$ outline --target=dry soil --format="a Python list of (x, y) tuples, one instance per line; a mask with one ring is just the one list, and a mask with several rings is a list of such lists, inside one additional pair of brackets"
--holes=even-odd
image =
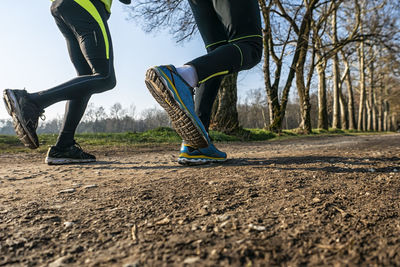
[(173, 145), (157, 148), (142, 148), (131, 151), (124, 149), (104, 149), (94, 152), (100, 160), (92, 165), (47, 166), (40, 153), (0, 154), (0, 266), (242, 266), (307, 266), (400, 265), (400, 134), (382, 135), (303, 138), (271, 142), (238, 143), (216, 144), (221, 149), (228, 152), (230, 160), (225, 163), (198, 167), (181, 167), (176, 162), (178, 146)]

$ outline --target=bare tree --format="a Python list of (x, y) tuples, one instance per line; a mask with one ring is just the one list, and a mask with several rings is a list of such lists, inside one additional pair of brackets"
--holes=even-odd
[[(264, 22), (263, 34), (264, 56), (264, 61), (263, 68), (265, 87), (268, 96), (269, 116), (270, 123), (269, 128), (271, 131), (278, 132), (282, 130), (282, 123), (284, 118), (290, 90), (295, 74), (295, 69), (292, 67), (288, 73), (285, 85), (282, 92), (281, 99), (279, 99), (279, 87), (282, 75), (283, 61), (293, 29), (292, 23), (285, 24), (283, 20), (278, 24), (279, 26), (286, 25), (286, 36), (282, 36), (282, 38), (278, 38), (277, 42), (274, 41), (273, 31), (273, 25), (271, 22), (271, 14), (274, 13), (280, 14), (276, 10), (272, 10), (274, 2), (273, 0), (267, 1), (263, 0), (259, 0), (260, 5)], [(275, 70), (272, 82), (271, 78), (272, 66), (271, 61), (271, 57), (275, 65)], [(299, 55), (295, 55), (292, 62), (292, 66), (294, 66)], [(278, 29), (274, 33), (278, 34)]]
[[(367, 114), (369, 114), (371, 129), (385, 128), (386, 123), (380, 128), (378, 118), (384, 117), (389, 120), (392, 102), (384, 98), (388, 88), (382, 85), (380, 72), (377, 68), (377, 63), (371, 62), (371, 47), (376, 47), (372, 50), (390, 50), (396, 60), (400, 59), (399, 45), (400, 41), (398, 14), (400, 4), (395, 1), (381, 0), (372, 1), (362, 0), (337, 0), (333, 1), (309, 0), (259, 0), (264, 22), (263, 30), (264, 50), (264, 64), (263, 68), (265, 84), (268, 99), (269, 115), (263, 117), (270, 120), (269, 129), (280, 132), (285, 115), (290, 90), (295, 79), (299, 98), (301, 119), (299, 127), (305, 133), (311, 132), (311, 116), (310, 89), (313, 82), (314, 68), (318, 74), (318, 128), (329, 129), (328, 103), (332, 102), (332, 128), (353, 128), (367, 129)], [(138, 0), (130, 10), (132, 17), (142, 22), (146, 31), (168, 28), (177, 41), (188, 39), (196, 32), (196, 27), (187, 2), (183, 0)], [(328, 99), (326, 74), (328, 62), (332, 62), (333, 86), (332, 98)], [(353, 98), (353, 89), (358, 88), (352, 84), (359, 79), (358, 122), (355, 118), (357, 100)], [(355, 57), (355, 51), (358, 51), (358, 76), (352, 65)], [(221, 113), (223, 106), (214, 108), (214, 115), (221, 114), (226, 117), (227, 111)], [(228, 105), (218, 97), (216, 103), (235, 108), (233, 102)], [(237, 92), (232, 93), (227, 99), (233, 101)], [(215, 119), (213, 124), (222, 123), (223, 119)], [(357, 41), (358, 50), (353, 47)], [(230, 113), (232, 118), (236, 117), (235, 113)], [(228, 92), (220, 92), (220, 96)], [(283, 77), (285, 82), (281, 85)], [(232, 125), (226, 129), (231, 129)]]
[[(349, 72), (346, 68), (341, 78), (341, 63), (339, 53), (346, 47), (361, 39), (361, 34), (359, 31), (360, 10), (358, 0), (350, 1), (326, 1), (321, 3), (316, 11), (318, 19), (314, 19), (313, 26), (313, 49), (316, 56), (316, 68), (318, 73), (319, 87), (319, 109), (318, 113), (319, 119), (318, 127), (327, 130), (329, 126), (328, 121), (327, 103), (326, 92), (327, 88), (326, 83), (326, 69), (328, 61), (332, 59), (333, 92), (332, 125), (333, 128), (347, 128), (349, 124), (348, 118), (351, 117), (350, 112), (352, 109), (347, 105), (354, 105), (352, 99), (347, 99), (345, 94), (342, 91), (342, 85)], [(353, 88), (348, 87), (348, 92)], [(348, 95), (352, 96), (352, 93)]]
[[(264, 72), (265, 84), (269, 100), (270, 115), (272, 122), (269, 128), (274, 131), (278, 131), (281, 129), (289, 93), (293, 81), (296, 76), (296, 84), (300, 98), (302, 119), (299, 128), (303, 131), (307, 133), (311, 132), (309, 89), (305, 83), (304, 69), (309, 45), (308, 45), (313, 12), (318, 4), (319, 0), (314, 0), (298, 1), (295, 3), (278, 0), (272, 1), (263, 1), (259, 0), (262, 11), (265, 25), (264, 28)], [(284, 87), (282, 92), (281, 103), (279, 103), (279, 84), (282, 72), (282, 63), (287, 52), (286, 49), (289, 44), (293, 44), (294, 48), (294, 52)], [(278, 44), (273, 41), (271, 18), (272, 13), (277, 14), (281, 20), (284, 19), (289, 24), (288, 28)], [(271, 81), (271, 69), (270, 60), (271, 56), (275, 63), (275, 67), (274, 82)], [(280, 54), (275, 53), (278, 47), (280, 50)], [(290, 40), (293, 36), (296, 40)], [(277, 25), (282, 25), (281, 21)]]
[(237, 78), (239, 74), (236, 73), (225, 76), (221, 84), (216, 101), (214, 103), (210, 124), (211, 129), (220, 131), (228, 134), (233, 133), (239, 129), (239, 121), (237, 109), (236, 105), (237, 101)]
[(121, 104), (117, 102), (118, 103), (113, 104), (110, 109), (110, 117), (115, 119), (118, 120), (126, 113), (123, 109)]
[[(333, 111), (332, 128), (337, 129), (337, 128), (341, 128), (340, 125), (340, 119), (339, 100), (343, 101), (343, 98), (341, 97), (340, 88), (340, 74), (339, 61), (339, 57), (338, 53), (334, 53), (333, 58), (333, 62), (332, 66), (333, 70)], [(337, 10), (338, 6), (337, 5), (332, 13), (331, 20), (332, 35), (331, 36), (332, 42), (334, 46), (337, 46), (338, 42), (337, 29)]]
[(152, 32), (156, 32), (167, 28), (177, 42), (179, 42), (190, 39), (197, 30), (196, 24), (190, 9), (189, 5), (186, 0), (136, 0), (127, 8), (129, 12), (130, 18), (142, 24), (144, 30), (149, 33)]
[(353, 82), (352, 84), (353, 77), (351, 71), (351, 67), (349, 62), (350, 54), (346, 54), (343, 49), (341, 51), (342, 57), (345, 67), (344, 75), (344, 79), (346, 84), (347, 90), (348, 103), (347, 103), (348, 125), (348, 129), (351, 130), (355, 130), (356, 128), (354, 100)]

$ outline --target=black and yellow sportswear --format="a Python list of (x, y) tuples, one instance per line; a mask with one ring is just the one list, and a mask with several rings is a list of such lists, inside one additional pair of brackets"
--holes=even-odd
[(110, 8), (112, 0), (54, 0), (51, 7), (51, 12), (59, 29), (66, 39), (67, 46), (71, 60), (77, 72), (78, 76), (69, 81), (44, 91), (30, 94), (31, 99), (42, 109), (60, 101), (67, 100), (65, 117), (57, 145), (61, 147), (71, 146), (74, 142), (74, 133), (83, 115), (89, 100), (92, 94), (99, 93), (109, 90), (115, 87), (116, 83), (115, 73), (113, 63), (113, 53), (112, 42), (107, 22), (110, 16)]
[(262, 51), (262, 35), (260, 9), (257, 0), (188, 0), (189, 2), (199, 30), (206, 47), (208, 54), (195, 59), (186, 64), (195, 66), (199, 80), (199, 87), (196, 91), (195, 104), (197, 116), (199, 116), (207, 130), (208, 130), (212, 107), (221, 82), (224, 75), (252, 68), (261, 61)]

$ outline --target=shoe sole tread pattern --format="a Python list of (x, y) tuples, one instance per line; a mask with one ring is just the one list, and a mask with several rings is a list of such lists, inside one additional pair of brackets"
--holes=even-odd
[(152, 95), (155, 99), (164, 109), (168, 114), (172, 122), (174, 129), (187, 144), (197, 147), (207, 147), (208, 143), (201, 131), (193, 120), (190, 115), (188, 115), (186, 110), (180, 107), (180, 106), (174, 98), (172, 94), (154, 69), (149, 69), (146, 74), (146, 85)]
[(182, 158), (178, 158), (178, 163), (182, 165), (189, 166), (203, 165), (207, 164), (216, 163), (221, 163), (226, 161), (227, 159), (218, 160), (212, 159), (194, 159)]
[(14, 123), (14, 128), (17, 135), (21, 142), (27, 147), (34, 149), (38, 148), (40, 146), (34, 140), (35, 138), (30, 135), (29, 132), (22, 122), (24, 120), (17, 115), (21, 113), (19, 105), (15, 98), (14, 93), (10, 90), (5, 90), (3, 95), (3, 99), (5, 103), (6, 109), (10, 116), (12, 116)]
[(96, 162), (96, 160), (94, 159), (79, 159), (61, 158), (56, 158), (46, 157), (45, 162), (46, 164), (51, 165), (63, 165), (72, 164), (87, 163)]

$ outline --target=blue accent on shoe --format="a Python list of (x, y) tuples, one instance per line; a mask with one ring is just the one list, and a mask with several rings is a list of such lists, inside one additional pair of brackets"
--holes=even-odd
[(227, 160), (227, 153), (218, 150), (211, 142), (208, 147), (204, 148), (195, 148), (184, 143), (182, 143), (179, 157), (177, 162), (183, 165), (197, 165), (218, 162), (223, 162)]
[(162, 77), (164, 79), (169, 90), (172, 94), (175, 100), (183, 110), (186, 110), (186, 112), (193, 120), (197, 127), (205, 138), (208, 144), (212, 143), (211, 142), (208, 133), (200, 119), (195, 112), (195, 110), (192, 92), (193, 88), (189, 85), (186, 82), (177, 72), (175, 66), (171, 65), (167, 65), (163, 66), (158, 66), (154, 67), (157, 71)]

